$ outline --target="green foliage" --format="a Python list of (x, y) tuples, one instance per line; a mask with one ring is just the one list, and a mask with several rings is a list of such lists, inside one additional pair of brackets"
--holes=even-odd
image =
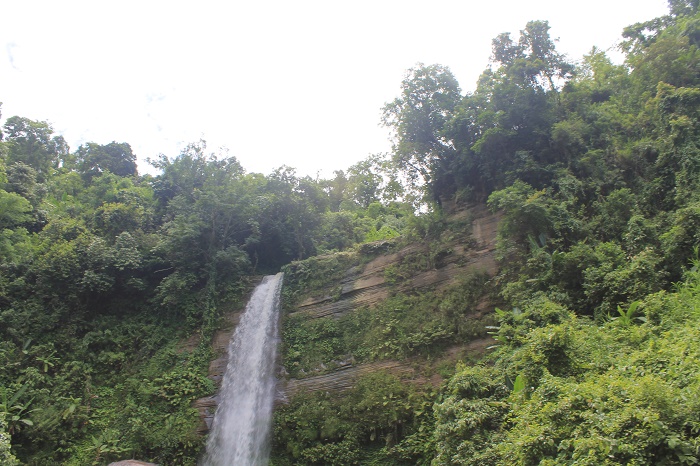
[(382, 225), (378, 230), (374, 228), (368, 232), (365, 236), (364, 241), (369, 242), (385, 240), (395, 238), (399, 236), (399, 232), (387, 225)]
[[(698, 142), (698, 10), (694, 2), (671, 2), (669, 15), (626, 28), (627, 66), (613, 65), (603, 52), (594, 47), (576, 70), (556, 49), (546, 21), (530, 21), (515, 39), (505, 32), (493, 40), (493, 66), (482, 74), (473, 93), (463, 97), (446, 99), (448, 70), (438, 65), (410, 70), (401, 97), (385, 107), (384, 123), (396, 129), (397, 143), (393, 154), (408, 177), (423, 177), (431, 194), (469, 193), (470, 200), (488, 199), (490, 207), (503, 212), (498, 251), (502, 266), (497, 280), (501, 285), (502, 297), (514, 307), (540, 294), (601, 320), (618, 306), (669, 286), (683, 275), (685, 259), (698, 241), (695, 214), (700, 168)], [(420, 113), (439, 108), (441, 117), (434, 122), (419, 118)], [(399, 270), (388, 270), (389, 280), (403, 280)], [(441, 90), (421, 94), (420, 89)], [(434, 226), (440, 224), (432, 219), (425, 223)], [(413, 228), (423, 238), (423, 229)]]
[(11, 229), (29, 221), (32, 217), (28, 214), (32, 211), (31, 205), (26, 199), (19, 195), (14, 193), (10, 193), (0, 189), (0, 230)]
[(407, 239), (415, 241), (422, 241), (424, 242), (438, 240), (440, 236), (446, 229), (448, 225), (443, 211), (439, 209), (432, 209), (425, 213), (409, 218), (406, 227), (406, 235)]
[(196, 399), (213, 391), (214, 387), (212, 382), (201, 374), (195, 367), (176, 367), (174, 370), (154, 379), (153, 384), (159, 396), (165, 398), (172, 406), (188, 406)]
[(137, 175), (136, 158), (129, 144), (112, 142), (106, 145), (100, 145), (92, 143), (88, 143), (79, 147), (76, 156), (76, 161), (79, 170), (84, 177), (90, 178), (100, 173), (107, 171), (122, 177)]
[[(698, 276), (695, 270), (675, 294), (662, 293), (651, 295), (620, 310), (620, 317), (600, 327), (565, 312), (541, 311), (548, 306), (530, 306), (522, 312), (500, 312), (499, 347), (494, 356), (494, 367), (461, 367), (448, 383), (443, 399), (435, 404), (436, 463), (444, 464), (695, 464), (698, 460), (697, 397), (690, 395), (699, 389), (700, 353), (693, 343), (698, 336), (700, 290), (697, 286)], [(644, 309), (647, 318), (638, 325), (631, 325), (638, 309)], [(508, 382), (516, 373), (515, 382)]]
[(632, 257), (626, 257), (620, 248), (615, 243), (601, 243), (596, 249), (595, 253), (596, 257), (594, 264), (584, 271), (584, 287), (592, 305), (598, 304), (595, 315), (599, 317), (606, 315), (614, 309), (613, 304), (643, 297), (645, 295), (659, 290), (663, 283), (663, 274), (660, 270), (660, 257), (653, 251), (648, 249)]
[[(85, 439), (79, 442), (72, 442), (72, 447), (66, 452), (71, 456), (66, 464), (99, 464), (128, 456), (136, 456), (170, 464), (193, 464), (201, 447), (201, 440), (193, 433), (199, 419), (191, 406), (192, 400), (211, 393), (213, 389), (212, 383), (204, 377), (202, 365), (210, 356), (198, 349), (194, 354), (177, 353), (172, 344), (154, 354), (148, 363), (140, 366), (140, 370), (125, 378), (114, 380), (100, 387), (86, 387), (88, 411), (85, 421)], [(80, 406), (72, 410), (68, 409), (63, 413), (69, 419), (81, 410)]]
[(553, 225), (548, 217), (545, 190), (536, 191), (529, 185), (517, 180), (513, 185), (503, 190), (492, 193), (489, 199), (489, 206), (495, 210), (503, 210), (508, 213), (501, 227), (502, 234), (507, 237), (522, 241), (529, 236), (537, 236), (550, 233)]
[[(512, 414), (515, 424), (510, 435), (500, 448), (504, 459), (512, 464), (530, 464), (547, 458), (553, 464), (565, 461), (584, 461), (588, 464), (658, 464), (664, 461), (686, 463), (693, 460), (693, 447), (669, 427), (676, 415), (667, 397), (672, 396), (668, 386), (655, 376), (649, 375), (631, 379), (612, 372), (580, 383), (574, 383), (552, 378), (545, 378), (540, 386), (533, 394), (530, 402), (514, 409)], [(570, 419), (569, 424), (558, 421), (561, 417)], [(547, 440), (542, 443), (543, 435)]]
[(634, 301), (628, 307), (627, 311), (624, 311), (621, 306), (617, 305), (617, 310), (619, 315), (614, 317), (610, 317), (611, 320), (616, 320), (621, 326), (628, 327), (633, 323), (633, 318), (642, 322), (646, 320), (646, 317), (636, 316), (635, 318), (634, 314), (641, 303), (640, 301)]
[(350, 362), (357, 363), (395, 358), (404, 359), (413, 356), (431, 357), (439, 354), (449, 345), (462, 342), (467, 342), (485, 335), (487, 326), (492, 322), (492, 316), (482, 316), (475, 312), (475, 306), (487, 293), (485, 284), (488, 277), (482, 273), (467, 276), (458, 283), (444, 290), (421, 293), (399, 293), (374, 306), (359, 308), (339, 317), (312, 318), (304, 312), (293, 313), (283, 320), (282, 350), (283, 364), (291, 377), (301, 378), (331, 371)]
[(518, 375), (515, 380), (513, 384), (513, 394), (516, 395), (523, 391), (526, 387), (526, 383), (525, 379), (522, 375)]
[(386, 373), (374, 373), (360, 378), (354, 387), (339, 397), (321, 393), (296, 395), (288, 404), (279, 408), (275, 414), (273, 456), (270, 463), (275, 465), (292, 464), (342, 465), (353, 464), (415, 464), (416, 459), (427, 458), (426, 452), (430, 450), (429, 445), (416, 445), (417, 436), (421, 433), (423, 422), (431, 417), (430, 391), (416, 389), (413, 385), (404, 383), (396, 376)]
[(285, 274), (285, 285), (283, 291), (283, 300), (285, 309), (307, 296), (322, 297), (330, 295), (328, 288), (330, 284), (339, 282), (348, 270), (360, 263), (361, 257), (356, 253), (348, 252), (323, 256), (315, 256), (303, 261), (294, 261), (281, 269)]
[(57, 169), (62, 162), (68, 158), (68, 145), (62, 136), (53, 136), (53, 128), (46, 122), (36, 121), (16, 116), (7, 119), (3, 126), (5, 143), (7, 150), (7, 159), (8, 165), (18, 162), (24, 163), (34, 169), (42, 181), (51, 175), (52, 170)]
[(15, 466), (20, 465), (16, 458), (12, 453), (10, 447), (10, 438), (6, 430), (6, 424), (4, 420), (4, 414), (0, 413), (0, 463), (7, 466)]
[(493, 446), (499, 443), (501, 436), (498, 429), (509, 405), (503, 401), (508, 391), (502, 380), (493, 369), (480, 366), (470, 367), (458, 366), (457, 372), (449, 382), (443, 399), (435, 403), (435, 424), (434, 431), (436, 455), (434, 461), (439, 464), (494, 464), (497, 457), (493, 451)]
[[(167, 464), (192, 464), (203, 442), (193, 433), (198, 414), (189, 406), (195, 397), (210, 393), (213, 386), (202, 376), (209, 360), (198, 355), (191, 360), (166, 360), (153, 370), (147, 361), (169, 351), (167, 343), (197, 332), (204, 347), (217, 328), (223, 310), (238, 302), (251, 274), (278, 270), (282, 265), (314, 255), (319, 250), (345, 250), (369, 240), (385, 240), (400, 235), (413, 208), (399, 201), (402, 192), (394, 169), (382, 155), (355, 164), (333, 182), (297, 176), (291, 167), (281, 167), (269, 175), (247, 174), (235, 158), (207, 152), (205, 141), (191, 144), (173, 158), (163, 155), (151, 163), (160, 173), (138, 177), (135, 155), (127, 142), (85, 143), (73, 153), (48, 123), (13, 116), (6, 121), (0, 146), (0, 361), (0, 381), (13, 445), (20, 459), (33, 464), (99, 464), (134, 453)], [(309, 280), (308, 267), (323, 267), (323, 262), (301, 265), (289, 277), (288, 299), (319, 292), (358, 257), (350, 253), (342, 266), (329, 264), (323, 281)]]
[(549, 25), (547, 21), (529, 21), (524, 30), (520, 30), (520, 36), (517, 44), (511, 39), (509, 34), (503, 33), (492, 41), (494, 59), (506, 68), (506, 73), (516, 80), (521, 80), (528, 86), (550, 90), (557, 90), (556, 80), (561, 80), (571, 76), (574, 67), (565, 61), (565, 57), (556, 51), (554, 42), (549, 35)]
[(410, 69), (402, 83), (402, 96), (384, 106), (382, 121), (383, 126), (392, 128), (394, 135), (394, 160), (398, 167), (405, 171), (412, 183), (416, 184), (425, 183), (431, 188), (433, 198), (437, 199), (444, 191), (435, 173), (454, 156), (449, 140), (445, 134), (445, 127), (461, 97), (459, 85), (449, 69), (440, 65), (426, 66), (420, 63), (414, 68)]
[(311, 319), (303, 313), (299, 313), (289, 316), (284, 320), (282, 336), (283, 345), (283, 364), (289, 374), (294, 377), (302, 377), (314, 370), (325, 370), (332, 369), (341, 361), (335, 361), (335, 359), (343, 356), (346, 352), (342, 344), (340, 326), (335, 319), (329, 318)]
[(7, 387), (0, 387), (0, 415), (2, 415), (7, 423), (7, 430), (10, 435), (17, 433), (21, 430), (22, 426), (32, 426), (33, 422), (27, 416), (32, 412), (29, 408), (33, 400), (22, 402), (20, 400), (27, 390), (28, 386), (24, 385), (12, 395)]

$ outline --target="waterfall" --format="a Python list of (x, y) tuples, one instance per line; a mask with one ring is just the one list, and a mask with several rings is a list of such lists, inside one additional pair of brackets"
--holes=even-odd
[(274, 371), (278, 339), (278, 313), (283, 274), (279, 273), (264, 278), (254, 291), (229, 344), (229, 358), (219, 394), (219, 403), (213, 421), (202, 466), (248, 466), (267, 465), (269, 460), (270, 434), (275, 386)]

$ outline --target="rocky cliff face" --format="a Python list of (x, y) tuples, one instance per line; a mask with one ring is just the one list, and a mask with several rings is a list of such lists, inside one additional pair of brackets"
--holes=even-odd
[(400, 263), (409, 256), (422, 252), (426, 245), (412, 244), (397, 252), (381, 255), (368, 263), (363, 267), (348, 270), (345, 278), (335, 287), (328, 287), (333, 290), (340, 288), (340, 294), (327, 295), (320, 298), (308, 298), (298, 305), (294, 312), (304, 312), (315, 318), (331, 316), (338, 317), (361, 306), (371, 306), (386, 299), (392, 292), (421, 289), (431, 286), (445, 286), (455, 283), (456, 279), (467, 270), (478, 270), (493, 275), (497, 267), (494, 254), (499, 215), (490, 213), (483, 205), (455, 213), (451, 219), (471, 217), (471, 241), (466, 244), (458, 240), (448, 245), (449, 251), (437, 257), (430, 270), (419, 271), (406, 280), (402, 280), (394, 287), (389, 286), (386, 275), (387, 269)]
[[(471, 208), (451, 211), (450, 221), (455, 222), (462, 220), (470, 222), (471, 234), (458, 237), (445, 245), (447, 253), (439, 254), (429, 270), (421, 270), (406, 279), (402, 279), (394, 283), (388, 283), (387, 270), (413, 255), (422, 253), (426, 246), (422, 244), (411, 244), (396, 252), (380, 255), (363, 266), (348, 270), (345, 276), (338, 285), (329, 287), (332, 291), (340, 288), (340, 293), (335, 292), (331, 295), (307, 298), (297, 305), (291, 313), (303, 313), (309, 318), (339, 317), (361, 307), (371, 307), (388, 298), (394, 292), (414, 292), (429, 288), (438, 290), (455, 284), (461, 277), (470, 272), (485, 272), (491, 277), (498, 271), (495, 256), (496, 240), (500, 214), (493, 214), (484, 206), (472, 206)], [(289, 378), (280, 382), (277, 401), (284, 402), (299, 392), (318, 391), (338, 391), (351, 388), (359, 377), (372, 372), (387, 371), (399, 376), (405, 380), (421, 383), (426, 381), (417, 368), (421, 365), (413, 360), (383, 360), (362, 364), (354, 364), (350, 361), (342, 362), (333, 372), (301, 379)], [(480, 352), (493, 341), (488, 337), (465, 345), (455, 346), (445, 353), (444, 358), (453, 359), (471, 351)], [(475, 312), (482, 314), (492, 311), (491, 303), (482, 300), (475, 307)]]
[[(292, 309), (288, 309), (289, 315), (301, 314), (310, 319), (338, 318), (361, 307), (371, 307), (385, 300), (392, 294), (403, 292), (413, 292), (428, 288), (436, 290), (454, 285), (466, 273), (478, 271), (493, 276), (497, 269), (495, 250), (497, 230), (500, 216), (489, 212), (485, 206), (474, 206), (463, 209), (452, 208), (450, 222), (464, 222), (467, 231), (444, 244), (442, 250), (432, 255), (430, 263), (392, 281), (390, 272), (413, 257), (424, 254), (428, 244), (410, 244), (397, 251), (378, 254), (366, 263), (349, 268), (338, 282), (324, 288), (328, 291), (302, 299)], [(280, 381), (276, 400), (283, 403), (297, 393), (320, 390), (329, 391), (338, 391), (351, 388), (356, 380), (363, 375), (377, 371), (388, 371), (405, 379), (420, 382), (426, 381), (414, 360), (385, 360), (355, 365), (351, 359), (339, 364), (332, 372), (302, 379), (286, 378)], [(227, 326), (217, 333), (213, 341), (214, 351), (220, 356), (210, 364), (210, 378), (219, 384), (226, 366), (226, 349), (242, 309), (227, 315)], [(216, 408), (217, 400), (215, 396), (198, 400), (195, 405), (199, 409), (202, 419), (200, 434), (207, 431)], [(445, 354), (444, 358), (455, 358), (467, 352), (481, 350), (491, 342), (483, 339), (449, 349)], [(475, 304), (475, 312), (484, 314), (493, 310), (488, 300)], [(374, 244), (366, 247), (382, 250), (383, 244)]]

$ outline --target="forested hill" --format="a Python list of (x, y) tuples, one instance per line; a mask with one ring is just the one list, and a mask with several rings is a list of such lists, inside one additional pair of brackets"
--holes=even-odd
[[(445, 382), (441, 386), (404, 385), (390, 374), (374, 375), (343, 395), (295, 400), (277, 416), (273, 464), (544, 464), (697, 464), (700, 460), (700, 383), (698, 246), (700, 242), (700, 16), (698, 0), (669, 0), (669, 14), (624, 29), (625, 63), (617, 65), (595, 47), (577, 63), (557, 52), (546, 21), (530, 21), (518, 35), (503, 34), (493, 39), (493, 58), (472, 92), (464, 95), (447, 66), (420, 64), (407, 72), (398, 97), (384, 106), (382, 122), (394, 133), (394, 152), (387, 157), (373, 156), (323, 180), (298, 176), (287, 166), (267, 175), (247, 173), (237, 160), (208, 152), (203, 142), (191, 144), (177, 155), (152, 159), (157, 175), (140, 175), (129, 143), (88, 143), (72, 150), (48, 123), (15, 116), (6, 119), (0, 141), (0, 464), (99, 465), (134, 456), (166, 465), (195, 464), (203, 443), (192, 401), (214, 391), (205, 371), (211, 358), (210, 341), (222, 314), (236, 307), (252, 276), (282, 268), (300, 273), (311, 263), (374, 250), (373, 241), (396, 246), (446, 244), (464, 237), (470, 226), (449, 216), (443, 206), (487, 205), (502, 216), (497, 248), (498, 272), (481, 284), (500, 307), (492, 317), (494, 346), (481, 360), (450, 361), (437, 369)], [(469, 332), (459, 308), (477, 295), (471, 280), (447, 291), (415, 292), (400, 284), (406, 270), (395, 267), (383, 277), (399, 289), (386, 308), (363, 310), (370, 318), (378, 310), (393, 313), (387, 341), (401, 345), (372, 353), (382, 341), (353, 343), (366, 360), (436, 358), (447, 341)], [(311, 330), (330, 339), (311, 343), (335, 356), (349, 350), (331, 327)], [(303, 339), (282, 341), (285, 361), (294, 361), (290, 348), (304, 354)], [(431, 255), (420, 267), (439, 267), (440, 255)], [(411, 341), (410, 334), (427, 336), (421, 345)]]

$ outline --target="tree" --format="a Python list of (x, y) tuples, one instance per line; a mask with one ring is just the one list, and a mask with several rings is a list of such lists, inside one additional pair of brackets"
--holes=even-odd
[(69, 148), (63, 136), (53, 136), (53, 128), (46, 122), (36, 121), (20, 117), (14, 116), (7, 119), (4, 127), (6, 134), (6, 145), (8, 149), (7, 161), (11, 164), (17, 162), (25, 163), (37, 171), (40, 181), (44, 181), (49, 175), (52, 170), (58, 169), (69, 154)]
[(7, 167), (7, 182), (5, 187), (8, 192), (13, 192), (19, 194), (31, 202), (34, 207), (37, 207), (45, 191), (45, 187), (41, 184), (37, 183), (38, 174), (33, 168), (28, 165), (21, 162), (17, 162)]
[(700, 6), (700, 0), (668, 0), (669, 9), (671, 17), (686, 16), (691, 16), (697, 13)]
[(679, 36), (686, 36), (691, 44), (700, 45), (700, 32), (696, 17), (700, 4), (699, 0), (668, 0), (669, 14), (647, 21), (633, 24), (625, 28), (622, 35), (625, 39), (620, 47), (628, 54), (628, 58), (633, 58), (639, 55), (644, 55), (645, 50), (651, 47), (661, 37), (663, 32), (680, 32)]
[(22, 224), (31, 220), (32, 205), (25, 198), (15, 193), (9, 193), (0, 189), (0, 230), (7, 228), (10, 229)]
[(278, 266), (295, 259), (299, 260), (314, 254), (313, 232), (320, 227), (324, 213), (328, 210), (328, 199), (320, 184), (308, 177), (297, 177), (294, 169), (283, 165), (267, 177), (267, 182), (260, 198), (258, 216), (261, 235), (261, 242), (255, 246), (255, 255), (260, 258), (261, 265)]
[(700, 66), (700, 29), (699, 25), (700, 18), (681, 18), (674, 24), (656, 33), (653, 38), (628, 55), (627, 62), (635, 71), (635, 85), (644, 90), (652, 92), (660, 81), (678, 87), (690, 87), (697, 86), (700, 81), (698, 70)]
[(565, 81), (572, 77), (574, 68), (555, 48), (555, 41), (549, 37), (549, 24), (545, 21), (530, 21), (520, 33), (520, 37), (515, 41), (508, 32), (501, 34), (493, 40), (493, 66), (481, 75), (475, 92), (464, 97), (454, 111), (454, 115), (443, 132), (453, 144), (456, 154), (449, 163), (442, 165), (442, 179), (452, 177), (456, 189), (465, 188), (477, 198), (484, 199), (493, 189), (498, 189), (519, 178), (536, 187), (542, 187), (551, 180), (551, 172), (544, 168), (558, 161), (551, 148), (550, 133), (559, 116), (559, 91)]
[(492, 41), (493, 51), (493, 59), (504, 67), (508, 75), (531, 87), (539, 87), (545, 90), (555, 90), (559, 88), (558, 82), (572, 76), (574, 66), (567, 62), (565, 57), (557, 52), (554, 43), (549, 34), (550, 27), (547, 21), (529, 21), (524, 30), (520, 30), (520, 35), (517, 45), (510, 37), (509, 33), (502, 33)]
[(383, 107), (382, 125), (392, 129), (394, 139), (393, 154), (395, 163), (406, 172), (413, 183), (425, 183), (435, 199), (439, 194), (438, 184), (440, 180), (436, 178), (439, 165), (446, 163), (454, 154), (454, 144), (443, 132), (447, 123), (452, 117), (455, 108), (461, 99), (460, 86), (448, 67), (436, 64), (428, 66), (418, 63), (417, 67), (409, 69), (401, 85), (402, 95)]
[(382, 177), (378, 174), (377, 165), (380, 163), (378, 159), (369, 158), (355, 164), (348, 168), (347, 172), (348, 176), (348, 183), (352, 200), (363, 208), (367, 208), (371, 203), (379, 200), (379, 192), (382, 181)]
[(148, 159), (149, 163), (163, 172), (154, 181), (154, 189), (156, 198), (163, 204), (177, 195), (182, 194), (192, 199), (193, 194), (196, 189), (201, 189), (206, 186), (222, 185), (233, 179), (241, 177), (244, 173), (244, 169), (235, 157), (225, 157), (221, 158), (216, 154), (212, 153), (206, 154), (206, 141), (201, 140), (197, 143), (188, 144), (176, 158), (172, 159), (162, 154), (156, 160)]
[(345, 172), (342, 170), (335, 170), (333, 179), (324, 180), (324, 188), (323, 188), (327, 195), (329, 200), (329, 205), (331, 212), (338, 212), (341, 210), (341, 206), (346, 197), (348, 186), (348, 179)]
[(106, 145), (101, 145), (93, 143), (88, 143), (80, 146), (76, 154), (77, 158), (78, 170), (89, 178), (105, 171), (109, 171), (114, 174), (122, 177), (129, 176), (137, 176), (136, 156), (128, 143), (121, 143), (113, 142)]

